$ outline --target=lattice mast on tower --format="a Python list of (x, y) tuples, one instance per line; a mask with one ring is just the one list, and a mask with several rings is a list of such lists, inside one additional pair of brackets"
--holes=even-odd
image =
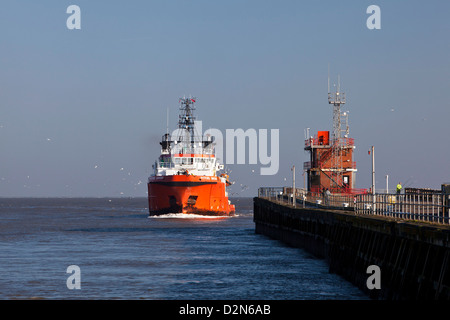
[(348, 120), (348, 112), (341, 112), (341, 105), (346, 103), (345, 93), (340, 91), (340, 78), (338, 75), (338, 84), (333, 86), (336, 88), (335, 92), (330, 92), (330, 80), (328, 75), (328, 101), (333, 107), (333, 121), (332, 146), (332, 157), (333, 161), (332, 170), (332, 175), (336, 188), (339, 188), (343, 186), (343, 167), (342, 152), (347, 143), (347, 138), (349, 133)]

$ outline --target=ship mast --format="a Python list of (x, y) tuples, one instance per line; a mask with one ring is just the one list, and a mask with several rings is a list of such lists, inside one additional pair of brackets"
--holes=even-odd
[[(184, 98), (179, 99), (180, 105), (180, 110), (178, 126), (180, 130), (181, 129), (187, 130), (189, 137), (184, 141), (189, 141), (190, 138), (191, 148), (194, 144), (194, 136), (195, 136), (194, 132), (195, 118), (193, 112), (195, 108), (194, 104), (197, 98)], [(178, 139), (181, 140), (183, 139)]]

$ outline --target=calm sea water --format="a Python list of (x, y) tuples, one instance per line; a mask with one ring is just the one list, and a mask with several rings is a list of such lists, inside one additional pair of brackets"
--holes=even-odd
[[(225, 218), (204, 218), (197, 216), (188, 218), (178, 215), (148, 217), (146, 198), (125, 199), (119, 198), (81, 199), (16, 199), (0, 199), (0, 299), (178, 299), (202, 299), (315, 300), (324, 299), (359, 300), (368, 299), (361, 291), (337, 275), (328, 273), (327, 264), (302, 250), (290, 247), (262, 235), (255, 234), (252, 210), (252, 199), (234, 199), (238, 216)], [(80, 289), (69, 290), (66, 283), (71, 274), (66, 272), (69, 265), (77, 265), (80, 269)]]

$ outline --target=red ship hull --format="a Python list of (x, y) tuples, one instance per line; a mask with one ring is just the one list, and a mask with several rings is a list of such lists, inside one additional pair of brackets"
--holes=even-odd
[(225, 192), (226, 184), (217, 176), (174, 175), (173, 175), (168, 176), (153, 176), (149, 178), (148, 187), (148, 193), (149, 211), (150, 215), (159, 215), (171, 213), (197, 214), (219, 216), (229, 216), (234, 215), (235, 210), (235, 206), (230, 204)]

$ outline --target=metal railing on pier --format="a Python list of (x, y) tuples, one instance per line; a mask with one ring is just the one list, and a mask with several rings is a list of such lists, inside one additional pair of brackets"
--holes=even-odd
[(363, 194), (339, 194), (335, 193), (329, 194), (314, 192), (310, 192), (304, 189), (296, 188), (294, 197), (293, 189), (288, 187), (263, 187), (258, 189), (258, 197), (264, 198), (287, 205), (293, 206), (295, 201), (295, 206), (328, 208), (333, 209), (351, 210), (360, 215), (374, 215), (390, 217), (395, 219), (423, 221), (450, 225), (450, 194), (443, 193), (427, 194)]
[(355, 211), (358, 214), (367, 214), (391, 217), (401, 219), (416, 220), (420, 221), (435, 222), (445, 224), (450, 224), (450, 200), (450, 194), (440, 194), (365, 194), (356, 196)]
[[(346, 210), (353, 208), (355, 203), (355, 197), (350, 194), (338, 194), (334, 193), (329, 195), (319, 192), (311, 192), (300, 188), (296, 188), (295, 193), (295, 206), (300, 205), (312, 207), (331, 207), (337, 209), (341, 208)], [(263, 187), (258, 189), (258, 197), (266, 198), (270, 200), (279, 202), (290, 205), (294, 205), (294, 196), (292, 187)]]

